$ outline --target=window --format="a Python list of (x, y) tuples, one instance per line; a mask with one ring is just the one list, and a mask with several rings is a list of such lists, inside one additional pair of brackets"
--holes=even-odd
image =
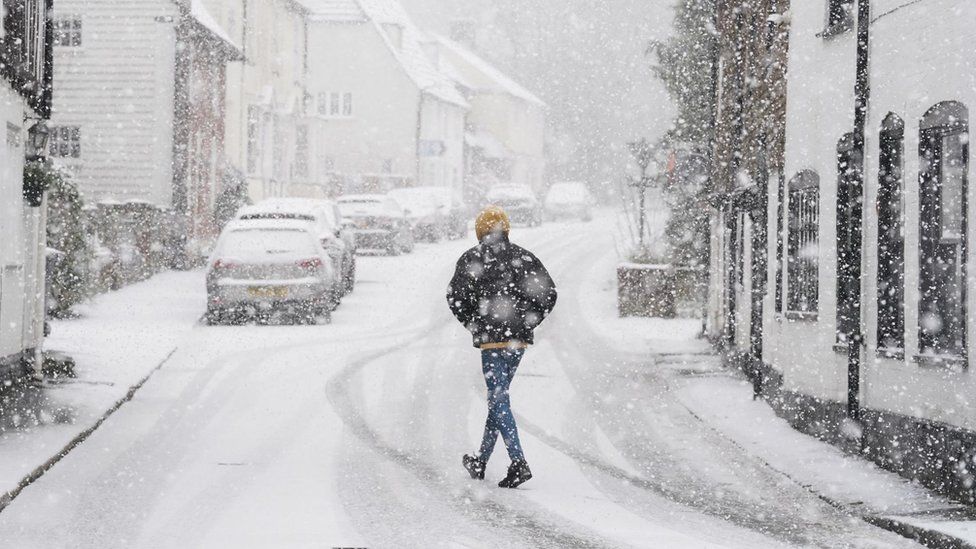
[(329, 94), (330, 100), (329, 115), (334, 117), (339, 115), (340, 111), (340, 94), (337, 92), (332, 92)]
[(257, 106), (251, 105), (248, 107), (247, 130), (247, 172), (251, 174), (257, 173), (258, 169), (260, 150), (260, 111)]
[(80, 16), (70, 16), (66, 17), (60, 17), (53, 20), (53, 43), (55, 46), (78, 47), (82, 46), (82, 21)]
[(861, 168), (855, 154), (853, 134), (848, 133), (839, 142), (837, 148), (836, 240), (837, 267), (836, 334), (838, 343), (846, 343), (852, 335), (859, 331), (859, 292), (860, 278), (857, 273), (861, 260), (860, 254), (855, 254), (855, 242), (860, 236), (859, 216), (862, 203), (859, 182)]
[(56, 126), (51, 128), (49, 136), (49, 153), (51, 157), (72, 158), (79, 158), (81, 153), (81, 132), (79, 126)]
[(787, 271), (787, 310), (797, 316), (813, 316), (818, 312), (819, 286), (819, 178), (813, 171), (804, 171), (793, 178), (789, 185), (788, 208)]
[(299, 178), (304, 178), (308, 176), (308, 149), (309, 145), (308, 134), (308, 127), (305, 125), (299, 125), (294, 129), (296, 130), (295, 141), (295, 154), (294, 175)]
[(350, 92), (327, 92), (318, 94), (318, 114), (322, 116), (330, 117), (334, 118), (339, 117), (352, 117), (354, 112), (353, 105), (353, 94)]
[(854, 0), (828, 0), (826, 29), (823, 35), (830, 36), (843, 33), (853, 27), (853, 14)]
[(784, 263), (784, 240), (783, 236), (784, 228), (784, 219), (786, 215), (785, 192), (786, 181), (784, 176), (780, 173), (777, 183), (777, 201), (776, 252), (775, 306), (776, 311), (782, 313), (784, 309), (784, 271), (783, 267)]
[(920, 246), (920, 289), (919, 330), (920, 351), (924, 354), (945, 355), (956, 357), (966, 357), (966, 286), (967, 224), (967, 175), (969, 160), (968, 133), (968, 111), (961, 103), (945, 102), (930, 109), (922, 119), (920, 127), (920, 217), (919, 224)]
[(905, 246), (904, 239), (903, 184), (904, 123), (897, 115), (890, 114), (883, 120), (879, 143), (879, 179), (877, 205), (878, 218), (877, 329), (878, 350), (883, 354), (903, 354), (905, 321), (904, 308), (905, 291), (904, 272)]

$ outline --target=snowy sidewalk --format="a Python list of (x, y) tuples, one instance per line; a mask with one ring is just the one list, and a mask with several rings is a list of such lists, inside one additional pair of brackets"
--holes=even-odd
[(51, 460), (82, 433), (93, 428), (112, 407), (171, 354), (181, 340), (196, 324), (205, 307), (205, 289), (202, 271), (187, 272), (163, 272), (150, 279), (116, 291), (100, 295), (75, 308), (79, 318), (52, 321), (52, 332), (45, 344), (46, 350), (63, 352), (76, 360), (76, 378), (47, 382), (40, 387), (28, 387), (4, 398), (0, 420), (0, 509), (11, 491), (16, 490), (22, 481), (37, 468)]
[(752, 385), (734, 373), (721, 369), (718, 357), (710, 357), (689, 370), (687, 364), (662, 360), (660, 366), (681, 369), (682, 373), (674, 387), (679, 399), (696, 417), (764, 463), (833, 505), (878, 526), (936, 547), (964, 547), (976, 545), (976, 522), (957, 519), (973, 515), (973, 510), (932, 492), (866, 460), (846, 454), (836, 447), (796, 431), (762, 400), (752, 401)]

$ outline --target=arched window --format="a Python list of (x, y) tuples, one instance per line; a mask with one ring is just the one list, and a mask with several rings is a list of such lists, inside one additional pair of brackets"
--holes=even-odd
[(904, 145), (904, 122), (896, 114), (889, 114), (882, 123), (879, 141), (879, 172), (877, 205), (878, 221), (877, 324), (877, 342), (879, 353), (895, 356), (902, 355), (904, 346), (904, 265), (905, 253), (904, 234), (903, 167)]
[(967, 197), (967, 177), (969, 161), (968, 132), (968, 112), (965, 106), (956, 102), (943, 102), (930, 109), (921, 120), (919, 153), (920, 157), (920, 302), (919, 319), (920, 349), (924, 354), (957, 357), (966, 357), (966, 311)]
[(860, 255), (854, 253), (854, 242), (855, 236), (853, 228), (854, 215), (860, 213), (861, 201), (860, 194), (856, 191), (858, 178), (861, 171), (859, 156), (855, 154), (854, 139), (853, 134), (848, 133), (838, 142), (837, 150), (836, 238), (837, 270), (836, 335), (838, 343), (846, 343), (851, 335), (857, 332), (860, 320), (858, 302), (856, 298), (860, 282), (855, 272), (861, 261)]
[(797, 316), (815, 315), (818, 311), (819, 253), (819, 178), (814, 171), (802, 171), (792, 178), (789, 184), (788, 209), (787, 276), (787, 311)]

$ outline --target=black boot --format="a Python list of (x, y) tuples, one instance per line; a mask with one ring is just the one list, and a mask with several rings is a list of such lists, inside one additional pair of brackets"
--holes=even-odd
[(507, 476), (498, 483), (498, 486), (504, 488), (515, 488), (532, 478), (532, 474), (527, 462), (522, 460), (512, 462), (508, 469)]
[(472, 479), (479, 480), (483, 480), (485, 475), (486, 462), (480, 459), (467, 454), (462, 457), (462, 465), (468, 472)]

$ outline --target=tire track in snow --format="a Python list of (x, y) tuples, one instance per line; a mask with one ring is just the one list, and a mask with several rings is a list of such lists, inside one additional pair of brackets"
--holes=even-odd
[[(562, 304), (574, 311), (561, 319), (585, 319), (582, 323), (557, 321), (558, 328), (553, 331), (560, 365), (578, 395), (584, 395), (579, 400), (618, 451), (646, 475), (636, 476), (594, 455), (595, 440), (582, 445), (571, 444), (519, 416), (519, 426), (554, 449), (602, 474), (622, 481), (626, 484), (739, 526), (789, 543), (824, 547), (849, 546), (874, 539), (888, 537), (888, 533), (862, 523), (861, 527), (850, 522), (854, 517), (812, 496), (801, 486), (771, 470), (739, 447), (730, 446), (713, 434), (671, 396), (666, 373), (648, 369), (647, 363), (657, 364), (659, 357), (620, 352), (608, 345), (592, 329), (588, 331), (585, 312), (577, 300), (564, 300)], [(595, 260), (586, 272), (569, 280), (570, 293), (577, 294), (585, 289), (585, 277), (602, 264)], [(628, 400), (640, 400), (641, 406), (622, 406)], [(726, 478), (742, 484), (738, 487), (719, 481)], [(758, 491), (747, 495), (739, 490)]]
[[(377, 453), (395, 463), (428, 485), (442, 487), (446, 497), (455, 503), (457, 508), (470, 519), (488, 524), (498, 529), (517, 532), (535, 547), (569, 547), (580, 548), (613, 547), (610, 543), (593, 534), (570, 533), (571, 527), (534, 513), (530, 514), (480, 495), (469, 489), (458, 492), (452, 491), (444, 482), (444, 473), (417, 456), (386, 443), (378, 433), (373, 430), (353, 402), (348, 390), (353, 377), (371, 363), (401, 350), (400, 345), (392, 348), (371, 353), (355, 361), (327, 384), (328, 399), (340, 417), (353, 434)], [(432, 331), (439, 326), (433, 325)]]

